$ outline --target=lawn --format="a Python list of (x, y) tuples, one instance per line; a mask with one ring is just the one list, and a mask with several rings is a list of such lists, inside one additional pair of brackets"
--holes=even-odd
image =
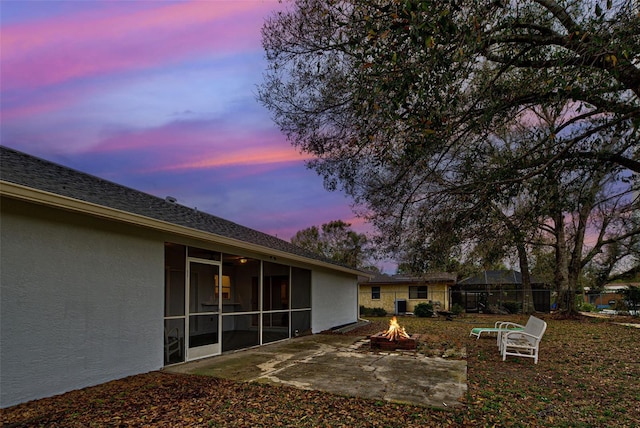
[[(560, 427), (637, 426), (640, 419), (640, 329), (615, 324), (608, 319), (583, 318), (563, 320), (542, 316), (550, 324), (540, 347), (540, 361), (536, 366), (531, 359), (510, 358), (504, 363), (498, 354), (494, 338), (469, 338), (470, 328), (492, 324), (497, 318), (526, 323), (526, 316), (501, 317), (477, 315), (466, 315), (453, 321), (402, 317), (400, 322), (410, 334), (419, 333), (423, 339), (420, 351), (435, 356), (447, 354), (457, 358), (466, 358), (468, 365), (468, 394), (463, 398), (464, 406), (454, 410), (445, 410), (353, 398), (272, 385), (242, 383), (202, 376), (155, 372), (131, 377), (2, 410), (0, 419), (4, 427), (35, 426), (62, 427), (109, 426), (211, 426), (273, 427), (278, 426), (368, 427), (549, 426)], [(388, 318), (373, 318), (371, 325), (349, 334), (366, 335), (386, 329)]]

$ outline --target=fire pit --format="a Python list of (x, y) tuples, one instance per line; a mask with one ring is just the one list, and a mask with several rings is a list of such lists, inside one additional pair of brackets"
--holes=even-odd
[(390, 320), (390, 324), (388, 330), (370, 336), (370, 343), (371, 349), (391, 350), (395, 350), (399, 349), (404, 350), (415, 350), (417, 347), (417, 339), (407, 334), (404, 328), (400, 326), (395, 316)]

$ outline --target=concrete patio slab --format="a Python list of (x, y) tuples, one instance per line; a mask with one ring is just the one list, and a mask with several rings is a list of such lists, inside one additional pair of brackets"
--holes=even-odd
[(452, 407), (461, 405), (460, 399), (466, 391), (466, 361), (427, 357), (415, 352), (371, 352), (368, 339), (350, 336), (320, 334), (302, 337), (259, 347), (165, 368), (165, 371), (208, 375), (241, 381), (269, 382), (311, 390), (318, 390), (343, 395), (437, 407)]

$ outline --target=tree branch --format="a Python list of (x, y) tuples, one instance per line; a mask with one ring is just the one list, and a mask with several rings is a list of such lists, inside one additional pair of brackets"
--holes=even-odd
[(539, 4), (543, 7), (551, 12), (567, 31), (569, 33), (574, 33), (577, 31), (581, 32), (581, 29), (571, 17), (567, 12), (564, 7), (560, 6), (557, 2), (550, 0), (532, 0)]

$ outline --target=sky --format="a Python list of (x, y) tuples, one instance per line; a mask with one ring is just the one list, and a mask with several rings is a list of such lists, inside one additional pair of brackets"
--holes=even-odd
[(349, 222), (357, 232), (367, 232), (368, 226), (355, 217), (345, 194), (325, 191), (321, 177), (304, 166), (306, 156), (289, 144), (255, 96), (266, 66), (260, 33), (264, 19), (283, 7), (277, 0), (135, 0), (0, 0), (0, 144), (161, 197), (173, 196), (182, 204), (288, 240), (299, 230), (339, 219)]

